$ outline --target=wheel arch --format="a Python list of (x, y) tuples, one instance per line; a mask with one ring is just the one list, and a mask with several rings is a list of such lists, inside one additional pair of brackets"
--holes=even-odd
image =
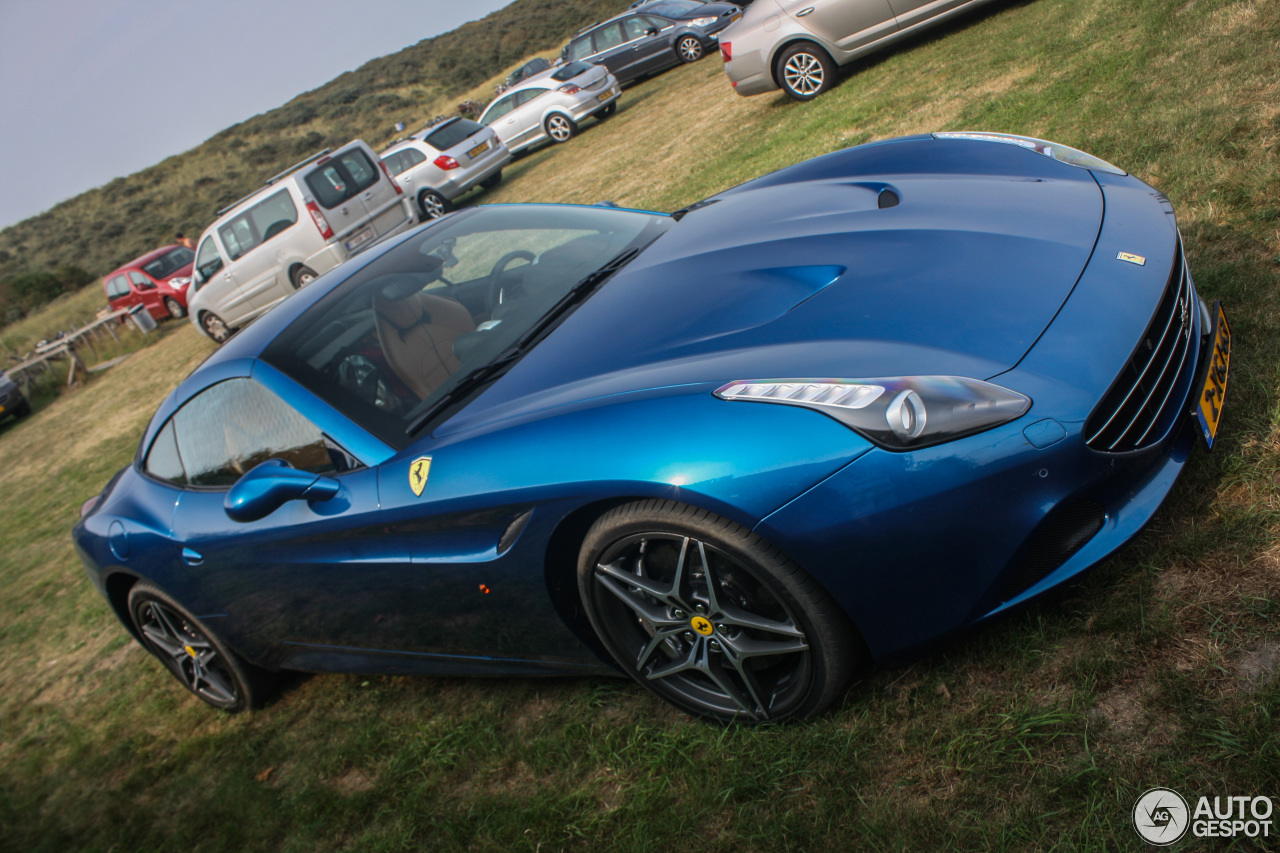
[(131, 590), (141, 580), (137, 575), (124, 571), (118, 571), (108, 575), (104, 580), (104, 588), (109, 605), (119, 620), (136, 640), (142, 643), (142, 638), (137, 631), (129, 612), (128, 599)]
[(834, 54), (830, 48), (815, 39), (808, 33), (797, 33), (786, 38), (774, 45), (768, 59), (768, 69), (770, 78), (778, 88), (782, 88), (782, 82), (779, 77), (778, 58), (790, 47), (800, 43), (807, 43), (822, 51), (831, 61), (835, 67), (839, 68), (841, 64), (836, 59)]

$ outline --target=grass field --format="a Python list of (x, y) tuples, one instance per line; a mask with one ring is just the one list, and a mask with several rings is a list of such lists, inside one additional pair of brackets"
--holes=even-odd
[[(873, 139), (950, 128), (1023, 133), (1069, 143), (1130, 169), (1173, 199), (1200, 294), (1228, 305), (1235, 339), (1232, 388), (1214, 453), (1197, 452), (1157, 519), (1122, 553), (1067, 590), (924, 660), (861, 675), (835, 709), (809, 725), (719, 729), (684, 718), (626, 681), (300, 677), (264, 710), (233, 717), (215, 713), (184, 692), (129, 638), (84, 577), (67, 537), (80, 505), (130, 460), (151, 411), (212, 346), (184, 322), (23, 422), (0, 424), (0, 585), (0, 850), (49, 851), (699, 850), (1121, 850), (1141, 847), (1128, 817), (1140, 792), (1160, 785), (1189, 797), (1280, 793), (1280, 219), (1280, 7), (1275, 0), (998, 0), (983, 11), (849, 70), (838, 87), (811, 104), (734, 96), (713, 58), (627, 89), (615, 118), (585, 124), (578, 139), (522, 157), (485, 201), (601, 201), (667, 210), (804, 158)], [(1275, 828), (1264, 844), (1185, 839), (1179, 850), (1276, 849)]]

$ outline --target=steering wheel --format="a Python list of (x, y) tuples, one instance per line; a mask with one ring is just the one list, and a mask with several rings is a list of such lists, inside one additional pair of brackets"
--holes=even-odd
[(495, 264), (489, 273), (486, 288), (486, 299), (485, 304), (486, 310), (490, 315), (498, 305), (502, 304), (503, 296), (502, 278), (508, 266), (514, 261), (522, 259), (531, 262), (535, 260), (535, 256), (532, 252), (525, 250), (516, 250), (503, 255)]

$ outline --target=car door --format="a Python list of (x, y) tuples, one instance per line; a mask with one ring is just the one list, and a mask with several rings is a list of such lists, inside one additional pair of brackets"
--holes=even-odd
[[(230, 268), (234, 270), (234, 292), (229, 301), (233, 306), (222, 319), (233, 322), (247, 314), (264, 308), (286, 294), (278, 281), (279, 263), (269, 248), (263, 246), (263, 232), (259, 226), (259, 217), (254, 214), (261, 203), (219, 225), (217, 230), (220, 241), (227, 253)], [(272, 196), (284, 195), (287, 199), (287, 191), (282, 190)]]
[(495, 101), (482, 117), (485, 124), (493, 128), (509, 149), (516, 149), (528, 143), (538, 125), (532, 120), (530, 112), (517, 109), (526, 98), (522, 98), (523, 90), (507, 94)]
[(595, 29), (591, 34), (594, 53), (586, 58), (591, 62), (604, 65), (622, 82), (634, 79), (634, 75), (628, 74), (628, 69), (632, 62), (632, 52), (621, 25), (621, 21), (611, 21)]
[(896, 18), (888, 0), (778, 0), (784, 11), (816, 35), (842, 50), (851, 51), (875, 41), (897, 30)]
[(111, 310), (127, 309), (138, 303), (140, 298), (133, 292), (124, 273), (109, 278), (105, 283), (105, 287)]
[(144, 273), (138, 270), (130, 270), (127, 274), (130, 287), (134, 295), (134, 302), (142, 304), (154, 318), (159, 319), (165, 315), (166, 311), (161, 305), (157, 284)]
[(958, 7), (968, 4), (972, 0), (888, 0), (895, 14), (899, 28), (903, 29), (928, 20)]
[(628, 76), (633, 78), (658, 71), (679, 61), (667, 39), (674, 25), (670, 21), (650, 16), (634, 15), (622, 20), (622, 24), (630, 51), (630, 63), (628, 67)]

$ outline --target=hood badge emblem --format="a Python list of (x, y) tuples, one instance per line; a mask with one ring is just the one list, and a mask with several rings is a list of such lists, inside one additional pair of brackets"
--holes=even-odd
[(416, 458), (409, 466), (409, 484), (415, 496), (421, 497), (428, 479), (432, 460), (429, 456)]
[(1140, 266), (1144, 266), (1146, 261), (1145, 257), (1136, 254), (1125, 252), (1119, 252), (1116, 257), (1119, 260), (1134, 264)]

